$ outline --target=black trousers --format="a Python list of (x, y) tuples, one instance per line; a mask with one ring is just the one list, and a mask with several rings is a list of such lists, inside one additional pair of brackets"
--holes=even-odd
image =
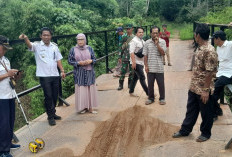
[(148, 95), (149, 97), (147, 98), (153, 101), (154, 101), (154, 85), (156, 79), (157, 81), (157, 82), (159, 90), (160, 97), (159, 100), (164, 99), (165, 99), (165, 90), (164, 77), (164, 73), (149, 73), (147, 74), (148, 84)]
[(211, 134), (211, 130), (213, 125), (213, 106), (214, 101), (212, 96), (210, 94), (208, 102), (205, 104), (201, 101), (200, 96), (190, 91), (188, 93), (187, 110), (186, 115), (181, 127), (180, 132), (183, 135), (188, 135), (191, 133), (194, 126), (197, 120), (199, 113), (201, 113), (202, 121), (201, 125), (200, 126), (201, 135), (205, 137), (210, 138)]
[(220, 103), (219, 105), (218, 101), (220, 97), (220, 93), (223, 92), (225, 86), (229, 84), (232, 84), (232, 77), (229, 78), (224, 76), (220, 76), (222, 77), (218, 77), (215, 83), (215, 89), (213, 95), (215, 101), (214, 105), (215, 103), (215, 116), (217, 116), (217, 113), (220, 112), (221, 108), (220, 110)]
[(143, 70), (144, 66), (139, 64), (136, 64), (136, 68), (135, 70), (133, 69), (134, 74), (133, 77), (130, 87), (129, 93), (133, 93), (138, 80), (139, 78), (140, 82), (140, 83), (142, 87), (146, 94), (147, 96), (148, 94), (148, 89), (147, 85), (145, 81), (145, 77), (144, 72)]
[(0, 99), (0, 153), (7, 152), (11, 151), (10, 150), (12, 137), (13, 137), (13, 133), (15, 117), (15, 99)]
[(40, 77), (40, 83), (42, 87), (44, 94), (44, 105), (49, 119), (53, 118), (56, 112), (55, 108), (57, 103), (58, 94), (59, 88), (59, 77)]

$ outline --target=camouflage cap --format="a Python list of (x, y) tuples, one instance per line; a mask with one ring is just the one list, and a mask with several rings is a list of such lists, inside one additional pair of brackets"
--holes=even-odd
[(131, 24), (127, 24), (125, 28), (127, 29), (128, 28), (133, 28), (133, 25)]

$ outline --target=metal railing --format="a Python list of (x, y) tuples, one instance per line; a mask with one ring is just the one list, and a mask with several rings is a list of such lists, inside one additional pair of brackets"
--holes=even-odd
[[(110, 72), (108, 71), (112, 72), (110, 68), (109, 67), (109, 56), (113, 55), (114, 54), (118, 52), (116, 52), (108, 53), (108, 33), (111, 32), (115, 32), (116, 30), (117, 29), (112, 29), (110, 30), (98, 31), (94, 32), (90, 32), (84, 33), (86, 35), (87, 45), (89, 40), (90, 39), (88, 39), (90, 35), (97, 34), (104, 34), (105, 52), (105, 56), (98, 58), (96, 63), (101, 61), (105, 60), (106, 64), (105, 65), (106, 69), (106, 73)], [(62, 86), (61, 81), (60, 79), (59, 88), (59, 99), (58, 106), (63, 106), (63, 103), (67, 106), (71, 105), (69, 104), (61, 97), (63, 96), (62, 91)], [(19, 98), (20, 97), (26, 95), (42, 87), (41, 86), (40, 84), (21, 92), (17, 94)], [(52, 39), (55, 43), (58, 43), (58, 40), (61, 39), (73, 38), (76, 37), (77, 34), (71, 34), (69, 35), (65, 35), (53, 36)], [(24, 44), (24, 40), (12, 40), (8, 42), (10, 42), (10, 45), (23, 44)], [(148, 27), (149, 29), (154, 25), (148, 25), (146, 26), (141, 26), (139, 27), (143, 27), (145, 31), (145, 34), (147, 37), (148, 33)], [(41, 40), (41, 38), (30, 38), (31, 43), (32, 42)], [(73, 71), (71, 71), (66, 73), (66, 76), (73, 74)], [(135, 26), (134, 28), (136, 28)]]
[[(210, 26), (210, 34), (212, 38), (214, 32), (215, 32), (215, 28), (217, 28), (217, 26), (220, 30), (225, 31), (225, 29), (232, 29), (232, 26), (228, 24), (209, 24), (207, 23), (208, 26)], [(202, 24), (199, 22), (194, 22), (193, 25), (193, 32), (194, 32), (198, 24)], [(213, 39), (211, 39), (211, 44), (214, 45), (214, 43)]]

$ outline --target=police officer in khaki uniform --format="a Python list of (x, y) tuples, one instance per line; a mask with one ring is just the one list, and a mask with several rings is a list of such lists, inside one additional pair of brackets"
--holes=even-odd
[(19, 37), (20, 39), (24, 39), (26, 44), (30, 51), (34, 52), (36, 63), (36, 76), (39, 77), (41, 85), (43, 89), (45, 100), (45, 106), (48, 117), (48, 121), (51, 126), (56, 124), (55, 120), (60, 120), (61, 118), (60, 116), (56, 115), (56, 112), (55, 107), (57, 102), (59, 85), (59, 73), (57, 67), (60, 69), (62, 78), (66, 77), (65, 76), (64, 70), (61, 61), (62, 57), (63, 58), (56, 44), (51, 42), (52, 34), (51, 30), (47, 27), (45, 27), (41, 29), (41, 34), (40, 36), (42, 40), (38, 42), (31, 43), (27, 36), (25, 34), (21, 34)]

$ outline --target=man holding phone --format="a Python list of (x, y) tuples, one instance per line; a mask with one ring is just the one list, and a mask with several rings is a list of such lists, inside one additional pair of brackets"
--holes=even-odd
[(147, 74), (148, 84), (148, 99), (145, 104), (148, 105), (154, 102), (154, 97), (155, 99), (154, 92), (154, 83), (156, 79), (157, 81), (160, 96), (159, 101), (160, 105), (164, 105), (166, 104), (165, 99), (165, 94), (164, 75), (164, 67), (162, 57), (164, 56), (166, 48), (166, 44), (164, 40), (160, 38), (159, 39), (160, 28), (156, 26), (155, 26), (150, 29), (151, 36), (152, 38), (146, 41), (143, 51), (144, 57), (145, 70)]
[(12, 144), (11, 141), (13, 137), (13, 132), (15, 117), (15, 95), (14, 95), (12, 87), (10, 85), (10, 79), (16, 76), (18, 71), (17, 69), (11, 69), (10, 62), (4, 55), (8, 50), (12, 49), (9, 44), (8, 39), (4, 36), (0, 35), (0, 157), (13, 157), (10, 153), (10, 149), (14, 147), (20, 147), (20, 145), (16, 145), (18, 146)]

